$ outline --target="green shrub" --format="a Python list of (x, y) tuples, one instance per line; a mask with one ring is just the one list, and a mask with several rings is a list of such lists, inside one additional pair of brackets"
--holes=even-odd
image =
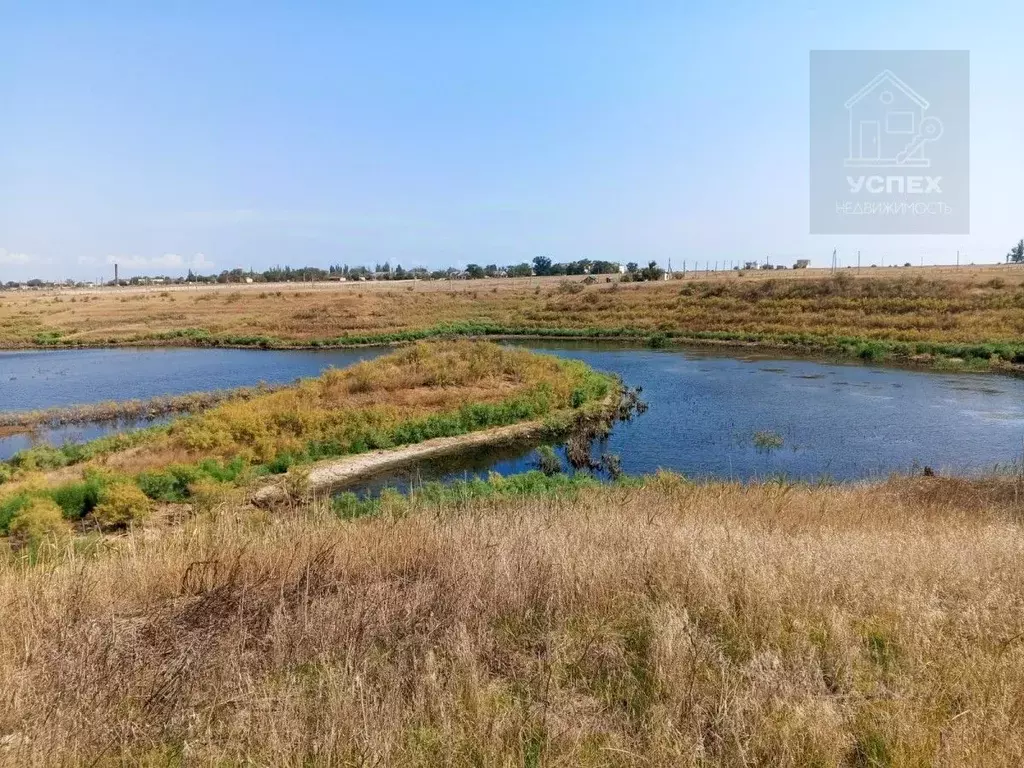
[(57, 469), (67, 466), (70, 462), (62, 449), (46, 445), (41, 445), (16, 453), (9, 462), (14, 466), (29, 471)]
[(887, 350), (884, 344), (876, 342), (868, 342), (858, 346), (857, 355), (862, 359), (868, 361), (879, 361), (885, 358)]
[(88, 514), (97, 506), (104, 484), (100, 477), (92, 476), (81, 482), (70, 483), (51, 490), (48, 495), (61, 508), (64, 518), (72, 520), (77, 520)]
[(247, 469), (246, 463), (241, 457), (238, 457), (226, 463), (222, 463), (212, 459), (201, 461), (197, 468), (205, 475), (214, 480), (221, 483), (235, 483), (244, 475)]
[(579, 408), (586, 402), (587, 398), (586, 392), (581, 388), (577, 388), (573, 390), (571, 397), (571, 404), (572, 408)]
[(173, 503), (185, 501), (189, 495), (189, 486), (203, 475), (199, 467), (180, 465), (175, 465), (161, 472), (151, 472), (141, 473), (136, 480), (139, 488), (144, 495), (153, 500)]
[(103, 529), (115, 529), (124, 528), (141, 521), (149, 514), (152, 502), (148, 496), (137, 486), (131, 483), (123, 482), (111, 485), (104, 489), (100, 497), (100, 502), (92, 512), (90, 517)]
[(373, 499), (362, 500), (353, 492), (345, 492), (335, 496), (332, 502), (333, 511), (340, 519), (353, 519), (375, 513), (379, 507), (379, 503)]
[(287, 472), (291, 466), (296, 463), (296, 457), (290, 453), (284, 453), (277, 456), (265, 465), (271, 474), (283, 474)]
[(43, 497), (37, 497), (29, 500), (27, 504), (18, 512), (9, 525), (9, 535), (20, 544), (36, 548), (45, 541), (62, 542), (71, 536), (71, 527), (64, 518), (61, 509), (53, 500)]
[(0, 533), (7, 534), (11, 522), (18, 513), (29, 503), (30, 499), (27, 493), (19, 493), (1, 500), (0, 501)]

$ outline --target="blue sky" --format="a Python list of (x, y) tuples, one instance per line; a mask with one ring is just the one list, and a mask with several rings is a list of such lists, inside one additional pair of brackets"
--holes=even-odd
[[(1024, 9), (1005, 3), (917, 0), (824, 4), (812, 2), (526, 3), (500, 8), (462, 1), (425, 3), (6, 3), (0, 0), (0, 115), (0, 280), (68, 276), (85, 279), (106, 276), (115, 258), (127, 274), (314, 264), (384, 262), (406, 266), (520, 262), (537, 256), (671, 262), (805, 257), (826, 265), (835, 246), (848, 259), (862, 249), (865, 261), (953, 262), (957, 248), (976, 261), (997, 261), (1024, 231), (1022, 211), (1024, 61), (1018, 53)], [(837, 237), (808, 235), (808, 54), (811, 49), (955, 48), (971, 51), (972, 234), (968, 236)]]

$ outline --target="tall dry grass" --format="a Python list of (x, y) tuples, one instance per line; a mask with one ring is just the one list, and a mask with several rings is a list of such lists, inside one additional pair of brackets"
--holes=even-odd
[(560, 500), (537, 498), (418, 509), (407, 515), (341, 523), (315, 505), (283, 517), (225, 507), (176, 529), (134, 534), (92, 552), (65, 552), (33, 567), (13, 562), (0, 567), (0, 760), (15, 764), (683, 766), (688, 765), (1020, 765), (1024, 754), (1024, 549), (1019, 488), (1010, 481), (900, 480), (872, 487), (692, 486), (665, 475), (638, 489), (607, 488)]

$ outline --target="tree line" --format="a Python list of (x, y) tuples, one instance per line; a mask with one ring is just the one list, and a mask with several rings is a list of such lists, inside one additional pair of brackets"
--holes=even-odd
[[(119, 279), (116, 283), (123, 286), (161, 284), (175, 285), (186, 284), (204, 284), (310, 282), (334, 280), (365, 280), (370, 281), (480, 279), (513, 277), (600, 275), (622, 274), (624, 280), (639, 281), (662, 279), (664, 273), (653, 260), (643, 269), (633, 261), (620, 268), (619, 262), (584, 259), (567, 262), (554, 262), (550, 257), (540, 256), (529, 262), (500, 266), (496, 264), (469, 264), (463, 269), (452, 267), (434, 270), (419, 267), (407, 269), (400, 264), (393, 266), (388, 262), (376, 263), (372, 267), (363, 265), (333, 264), (326, 268), (307, 266), (302, 267), (276, 266), (262, 271), (235, 269), (209, 274), (201, 274), (189, 269), (187, 276), (136, 276)], [(22, 283), (10, 282), (2, 287), (15, 288), (22, 286), (39, 287), (59, 285), (84, 285), (73, 281), (57, 283), (35, 279)], [(110, 280), (105, 285), (114, 285), (114, 280)]]

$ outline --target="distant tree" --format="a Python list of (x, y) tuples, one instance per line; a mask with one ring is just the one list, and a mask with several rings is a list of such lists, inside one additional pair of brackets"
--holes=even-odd
[(1024, 263), (1024, 239), (1021, 239), (1010, 251), (1007, 255), (1007, 262), (1010, 263), (1018, 263), (1016, 264)]
[(481, 279), (485, 277), (485, 271), (479, 264), (469, 264), (466, 268), (466, 273), (470, 279)]
[(579, 275), (590, 274), (594, 263), (588, 259), (582, 259), (582, 260), (571, 262), (565, 265), (565, 274), (570, 275)]
[(627, 273), (632, 274), (630, 275), (637, 273), (639, 270), (639, 265), (635, 262), (629, 262), (626, 266)]
[(484, 272), (487, 277), (494, 278), (499, 276), (499, 270), (496, 264), (491, 264), (484, 267)]
[(608, 261), (597, 260), (593, 262), (590, 272), (592, 274), (614, 274), (619, 272), (619, 265), (616, 263)]
[(507, 269), (507, 274), (511, 277), (530, 277), (533, 273), (532, 267), (527, 263), (520, 263), (520, 264), (509, 266)]
[(550, 258), (542, 256), (538, 256), (533, 259), (533, 272), (538, 276), (545, 276), (551, 274), (552, 262)]
[(655, 261), (650, 261), (647, 267), (641, 271), (641, 276), (643, 280), (652, 281), (657, 281), (663, 279), (664, 271), (659, 267)]

